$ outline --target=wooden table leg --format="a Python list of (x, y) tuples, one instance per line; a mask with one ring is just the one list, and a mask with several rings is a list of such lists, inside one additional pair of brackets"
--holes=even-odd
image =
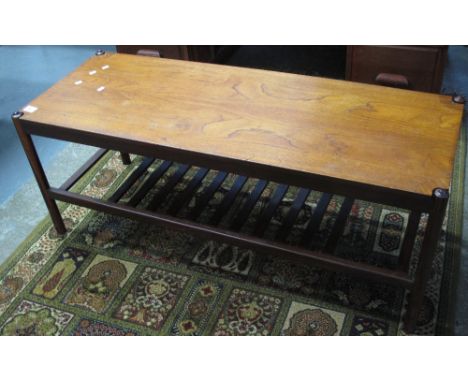
[(130, 155), (128, 153), (120, 152), (122, 162), (124, 165), (128, 165), (132, 163), (131, 162)]
[(12, 119), (25, 152), (31, 166), (41, 192), (49, 212), (55, 228), (58, 234), (62, 235), (66, 233), (66, 229), (62, 218), (60, 212), (54, 199), (49, 196), (48, 191), (50, 187), (33, 142), (30, 135), (25, 132), (21, 125), (20, 117), (24, 114), (21, 112), (16, 112), (12, 115)]
[(400, 254), (398, 261), (398, 268), (408, 272), (412, 253), (417, 234), (418, 229), (421, 215), (420, 212), (411, 211), (409, 217), (404, 238)]
[(438, 188), (433, 191), (433, 208), (429, 215), (429, 217), (418, 263), (414, 278), (414, 281), (409, 298), (408, 307), (404, 323), (404, 327), (406, 332), (410, 333), (414, 331), (421, 309), (423, 305), (425, 288), (429, 279), (443, 223), (449, 195), (448, 190)]

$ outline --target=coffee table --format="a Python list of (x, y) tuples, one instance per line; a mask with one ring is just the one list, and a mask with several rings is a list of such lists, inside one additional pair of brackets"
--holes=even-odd
[[(14, 115), (13, 120), (57, 232), (65, 235), (66, 229), (55, 201), (59, 200), (105, 212), (199, 234), (205, 237), (304, 262), (310, 261), (324, 268), (403, 286), (411, 291), (404, 325), (407, 332), (413, 332), (422, 303), (446, 209), (464, 102), (461, 96), (444, 96), (277, 72), (100, 52)], [(410, 212), (397, 268), (389, 269), (333, 256), (356, 198), (406, 209)], [(96, 154), (60, 187), (50, 187), (30, 136), (37, 135), (100, 147)], [(146, 157), (111, 197), (101, 201), (69, 190), (109, 149), (121, 151), (124, 163), (130, 163), (129, 152)], [(301, 245), (291, 245), (284, 241), (311, 189), (323, 193), (305, 230)], [(320, 250), (310, 248), (311, 237), (318, 228), (333, 194), (345, 197), (328, 239)], [(275, 239), (266, 239), (263, 235), (289, 185), (301, 187)], [(254, 232), (246, 234), (240, 231), (268, 182), (278, 182), (277, 187), (259, 217)], [(230, 172), (238, 175), (208, 224), (197, 220)], [(227, 228), (218, 226), (249, 177), (258, 180), (247, 200)], [(198, 166), (199, 170), (166, 213), (156, 211), (191, 166)], [(408, 271), (420, 218), (424, 212), (429, 215), (418, 264), (413, 274)], [(140, 201), (174, 162), (182, 163), (145, 208), (139, 208)], [(181, 207), (187, 205), (209, 170), (218, 170), (217, 176), (204, 189), (187, 218), (178, 216)], [(145, 181), (137, 193), (126, 204), (118, 201), (144, 173), (155, 159), (163, 159), (162, 163)]]

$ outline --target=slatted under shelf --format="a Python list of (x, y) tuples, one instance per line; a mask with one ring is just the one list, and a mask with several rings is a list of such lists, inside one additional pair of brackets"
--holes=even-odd
[[(209, 182), (203, 182), (211, 170), (205, 168), (191, 169), (190, 165), (179, 164), (168, 161), (161, 161), (157, 164), (153, 158), (144, 158), (141, 162), (126, 179), (113, 195), (109, 197), (108, 201), (119, 202), (132, 207), (143, 208), (150, 211), (156, 211), (168, 202), (166, 213), (172, 216), (180, 217), (181, 211), (185, 211), (184, 216), (193, 221), (198, 221), (204, 212), (210, 210), (208, 225), (218, 226), (222, 220), (226, 219), (237, 197), (242, 195), (243, 200), (236, 212), (231, 217), (230, 221), (225, 223), (229, 229), (237, 232), (241, 230), (251, 216), (256, 205), (260, 200), (263, 193), (270, 183), (266, 180), (251, 180), (244, 176), (239, 175), (235, 176), (232, 182), (227, 182), (229, 173), (223, 172), (217, 172)], [(252, 234), (261, 238), (268, 229), (275, 214), (290, 189), (288, 185), (278, 184), (272, 191), (271, 196), (266, 199), (266, 204), (256, 218)], [(276, 234), (275, 239), (285, 243), (293, 227), (311, 192), (310, 189), (300, 188), (293, 197), (292, 202)], [(332, 195), (328, 194), (322, 194), (303, 233), (300, 245), (309, 248), (313, 237), (318, 230), (323, 219)], [(354, 201), (346, 198), (343, 203), (325, 246), (327, 252), (333, 253), (345, 227), (347, 219)], [(221, 200), (214, 209), (209, 203), (222, 188), (223, 192)], [(138, 182), (142, 183), (136, 189), (134, 193), (121, 201), (122, 197)], [(139, 205), (150, 191), (153, 198), (144, 206)], [(249, 182), (255, 182), (248, 193), (244, 191), (245, 185)], [(196, 194), (194, 206), (189, 207), (189, 202)], [(185, 185), (180, 192), (182, 181)], [(175, 191), (178, 186), (179, 192)]]
[[(410, 286), (412, 281), (408, 274), (408, 266), (411, 255), (413, 241), (418, 229), (420, 214), (412, 213), (408, 223), (397, 269), (390, 270), (364, 263), (357, 265), (355, 261), (331, 255), (335, 250), (344, 230), (355, 200), (348, 198), (337, 198), (336, 201), (342, 200), (337, 216), (330, 220), (326, 212), (333, 195), (322, 193), (316, 202), (308, 220), (303, 222), (304, 214), (310, 208), (309, 197), (312, 190), (274, 183), (263, 179), (249, 179), (244, 176), (149, 158), (140, 158), (114, 193), (105, 200), (99, 199), (69, 191), (72, 186), (106, 154), (106, 150), (100, 150), (59, 188), (50, 187), (47, 192), (53, 198), (109, 213), (164, 225), (170, 227), (192, 231), (236, 245), (247, 245), (255, 250), (279, 253), (287, 257), (309, 259), (322, 266), (364, 275), (381, 281), (385, 280), (399, 285)], [(328, 236), (325, 240), (325, 245), (317, 250), (311, 246), (322, 224), (327, 225), (332, 221), (332, 228), (327, 227)], [(277, 215), (283, 215), (279, 227)], [(303, 235), (298, 240), (298, 233)]]

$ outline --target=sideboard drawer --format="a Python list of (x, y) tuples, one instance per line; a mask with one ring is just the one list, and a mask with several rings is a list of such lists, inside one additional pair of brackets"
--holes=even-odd
[[(442, 80), (443, 69), (447, 48), (444, 46), (349, 46), (348, 50), (346, 79), (353, 81), (375, 84), (383, 84), (379, 79), (386, 78), (393, 78), (397, 77), (404, 80), (399, 82), (401, 87), (406, 87), (413, 90), (432, 92), (439, 92)], [(396, 85), (389, 84), (391, 87)]]

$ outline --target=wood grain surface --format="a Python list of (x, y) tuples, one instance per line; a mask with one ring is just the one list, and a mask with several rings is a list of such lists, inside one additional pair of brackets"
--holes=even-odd
[(452, 103), (451, 97), (342, 81), (260, 70), (120, 54), (106, 54), (92, 58), (40, 96), (29, 103), (38, 110), (25, 114), (21, 119), (184, 150), (289, 169), (430, 196), (434, 188), (449, 188), (462, 114), (463, 105)]

